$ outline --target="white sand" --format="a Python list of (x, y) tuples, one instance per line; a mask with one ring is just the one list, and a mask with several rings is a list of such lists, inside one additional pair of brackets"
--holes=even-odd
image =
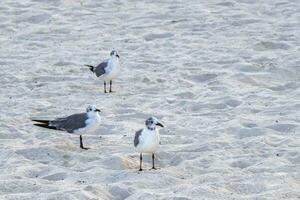
[[(116, 199), (139, 200), (152, 199), (177, 200), (198, 199), (225, 200), (229, 199), (246, 200), (300, 199), (300, 88), (300, 4), (298, 0), (225, 0), (164, 1), (112, 1), (33, 0), (1, 1), (0, 10), (0, 82), (1, 86), (0, 139), (0, 199)], [(78, 148), (78, 136), (34, 127), (28, 118), (35, 116), (45, 116), (56, 117), (84, 111), (86, 106), (91, 103), (102, 109), (103, 123), (95, 134), (84, 137), (85, 144), (93, 149), (85, 151)], [(166, 126), (161, 132), (161, 149), (158, 155), (157, 165), (160, 170), (138, 173), (139, 158), (132, 145), (135, 130), (142, 128), (145, 118), (153, 114), (163, 121)], [(115, 94), (104, 94), (102, 83), (96, 79), (83, 64), (96, 64), (108, 57), (112, 48), (118, 49), (121, 57), (122, 73), (114, 85)], [(145, 168), (151, 168), (151, 156), (145, 156)]]

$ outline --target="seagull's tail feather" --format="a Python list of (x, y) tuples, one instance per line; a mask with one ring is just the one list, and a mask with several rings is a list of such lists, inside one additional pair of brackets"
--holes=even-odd
[(37, 126), (45, 128), (58, 130), (56, 129), (58, 128), (51, 126), (50, 126), (47, 124), (40, 123), (39, 124), (35, 124), (33, 125)]
[(49, 124), (49, 120), (43, 120), (35, 119), (31, 119), (32, 121), (46, 124)]
[(89, 67), (90, 71), (94, 72), (95, 67), (91, 65), (84, 65), (88, 67)]
[(31, 119), (32, 121), (37, 122), (39, 122), (34, 124), (36, 126), (37, 126), (50, 129), (56, 129), (57, 131), (57, 127), (53, 126), (51, 126), (49, 122), (51, 121), (49, 120), (43, 120), (35, 119)]

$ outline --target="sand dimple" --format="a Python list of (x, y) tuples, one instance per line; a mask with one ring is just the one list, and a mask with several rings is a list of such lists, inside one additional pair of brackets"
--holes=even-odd
[(131, 195), (129, 191), (126, 190), (128, 189), (124, 189), (127, 187), (113, 186), (109, 189), (109, 191), (114, 198), (115, 199), (120, 200), (125, 199)]
[(0, 190), (1, 194), (10, 194), (27, 193), (31, 193), (32, 191), (51, 192), (56, 191), (53, 189), (49, 189), (51, 188), (55, 188), (53, 187), (42, 186), (35, 181), (31, 180), (13, 180), (5, 181), (1, 180), (0, 183)]
[(153, 34), (149, 34), (145, 36), (144, 35), (144, 39), (147, 41), (150, 41), (160, 39), (169, 38), (173, 36), (173, 34), (171, 33), (151, 33)]
[(275, 124), (267, 127), (269, 128), (279, 132), (289, 132), (293, 131), (296, 127), (295, 125), (291, 124)]
[(30, 17), (26, 19), (23, 20), (26, 21), (30, 23), (37, 24), (43, 23), (47, 23), (47, 21), (49, 21), (51, 17), (49, 14), (38, 14), (40, 15), (35, 15)]
[(49, 175), (48, 175), (42, 178), (50, 181), (59, 181), (64, 180), (67, 176), (67, 174), (63, 172), (61, 173), (57, 173)]
[(227, 131), (228, 133), (233, 135), (238, 138), (243, 139), (249, 137), (254, 137), (259, 136), (264, 134), (264, 131), (262, 129), (258, 128), (246, 128), (230, 127), (232, 128), (228, 128)]
[(196, 82), (204, 82), (208, 81), (217, 77), (217, 75), (215, 74), (209, 74), (208, 72), (208, 74), (192, 75), (190, 78)]
[(282, 50), (286, 50), (290, 48), (290, 46), (288, 44), (275, 42), (265, 41), (263, 42), (259, 42), (261, 43), (256, 44), (254, 49), (259, 51), (272, 50), (278, 50), (276, 49)]
[(231, 185), (230, 183), (229, 189), (233, 190), (233, 191), (238, 193), (241, 194), (249, 195), (252, 194), (258, 194), (263, 192), (267, 189), (266, 188), (263, 184), (255, 183), (257, 184), (249, 183), (244, 184), (238, 183), (232, 183)]

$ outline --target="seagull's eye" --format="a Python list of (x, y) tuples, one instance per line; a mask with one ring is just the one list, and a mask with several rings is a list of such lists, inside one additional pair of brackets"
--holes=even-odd
[(92, 108), (89, 108), (89, 111), (92, 111)]

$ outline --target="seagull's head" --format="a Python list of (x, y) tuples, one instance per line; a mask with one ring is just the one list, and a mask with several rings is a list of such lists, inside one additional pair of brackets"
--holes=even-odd
[(111, 57), (118, 57), (119, 59), (119, 56), (116, 50), (112, 50), (110, 54)]
[(153, 130), (157, 127), (156, 126), (164, 127), (162, 123), (156, 118), (155, 117), (151, 117), (147, 119), (145, 123), (146, 127), (151, 130)]
[(86, 112), (89, 113), (96, 113), (101, 112), (99, 108), (98, 110), (94, 105), (90, 105), (86, 108)]

